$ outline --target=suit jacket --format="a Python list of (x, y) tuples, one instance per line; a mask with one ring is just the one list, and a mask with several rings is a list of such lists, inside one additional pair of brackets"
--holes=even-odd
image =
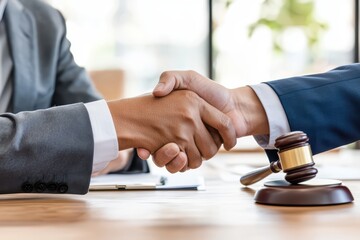
[(93, 146), (93, 139), (90, 121), (87, 111), (84, 105), (80, 104), (62, 106), (48, 109), (29, 112), (23, 112), (16, 114), (8, 113), (0, 115), (0, 189), (0, 193), (18, 193), (23, 192), (72, 193), (83, 194), (87, 192), (92, 168)]
[[(360, 64), (352, 64), (350, 65), (342, 66), (325, 73), (291, 78), (281, 80), (273, 81), (267, 83), (275, 92), (278, 96), (284, 109), (288, 119), (291, 131), (301, 130), (308, 135), (313, 154), (320, 153), (355, 141), (360, 140)], [(270, 160), (276, 160), (277, 157), (274, 151), (267, 151)]]
[[(12, 105), (12, 109), (16, 114), (0, 114), (0, 180), (4, 184), (0, 184), (0, 193), (31, 192), (87, 193), (92, 166), (93, 150), (93, 140), (90, 122), (86, 109), (83, 104), (78, 104), (32, 112), (21, 112), (39, 109), (45, 109), (53, 106), (81, 102), (89, 102), (99, 99), (100, 95), (96, 92), (84, 69), (76, 64), (70, 51), (70, 44), (66, 37), (66, 30), (63, 17), (59, 12), (43, 2), (36, 0), (9, 0), (4, 13), (4, 19), (10, 47), (10, 51), (14, 65), (12, 76), (14, 83)], [(134, 154), (132, 160), (122, 172), (126, 173), (139, 172), (149, 172), (147, 164)]]
[(13, 112), (27, 111), (47, 108), (57, 105), (62, 105), (80, 102), (88, 102), (100, 99), (101, 96), (95, 90), (85, 70), (76, 64), (70, 51), (70, 43), (66, 37), (66, 29), (64, 19), (59, 11), (40, 1), (36, 0), (9, 0), (4, 13), (4, 19), (10, 47), (10, 51), (14, 65), (13, 74), (14, 92), (12, 102), (12, 108)]

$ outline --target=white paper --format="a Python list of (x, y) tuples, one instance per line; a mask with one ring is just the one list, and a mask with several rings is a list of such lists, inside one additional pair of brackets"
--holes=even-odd
[(156, 175), (145, 173), (143, 174), (111, 174), (95, 177), (91, 179), (89, 190), (91, 191), (94, 190), (182, 190), (180, 189), (189, 190), (204, 190), (205, 188), (204, 178), (200, 176), (180, 173), (166, 176)]

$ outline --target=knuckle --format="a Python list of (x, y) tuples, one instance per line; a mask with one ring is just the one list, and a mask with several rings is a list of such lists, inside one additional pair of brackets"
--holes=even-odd
[(191, 101), (198, 100), (199, 98), (197, 94), (195, 92), (191, 91), (182, 91), (183, 96), (186, 100)]
[(227, 116), (226, 115), (222, 115), (222, 117), (220, 119), (220, 124), (219, 129), (222, 130), (226, 130), (231, 128), (232, 124), (231, 119)]
[[(184, 122), (185, 126), (184, 124), (184, 129), (182, 130), (186, 130), (189, 126), (195, 126), (196, 124), (195, 117), (196, 119), (194, 112), (189, 109), (188, 109), (184, 111), (181, 117), (183, 122)], [(185, 131), (182, 132), (185, 133)]]
[(178, 145), (174, 143), (170, 143), (157, 150), (157, 153), (162, 156), (162, 158), (169, 159), (169, 160), (173, 158), (178, 154), (180, 150)]
[(171, 71), (165, 71), (161, 73), (160, 78), (162, 80), (168, 80), (172, 75)]
[(179, 123), (179, 128), (178, 130), (183, 133), (189, 132), (185, 130), (189, 129), (189, 127), (193, 127), (199, 124), (195, 121), (199, 118), (199, 113), (195, 112), (197, 111), (191, 107), (187, 107), (189, 108), (184, 108), (178, 109), (177, 113), (178, 115), (179, 120), (181, 123), (180, 125)]
[(190, 84), (192, 80), (197, 78), (200, 74), (197, 72), (193, 70), (188, 70), (187, 72), (187, 76), (189, 76), (188, 79), (188, 83)]
[(177, 172), (178, 170), (172, 166), (166, 166), (167, 171), (173, 174)]
[(215, 145), (213, 146), (209, 146), (208, 150), (205, 153), (203, 157), (207, 160), (211, 158), (217, 153), (218, 149)]
[(201, 158), (199, 159), (193, 159), (193, 160), (189, 162), (189, 168), (194, 169), (198, 168), (200, 167), (202, 163), (202, 159)]
[(156, 156), (152, 157), (155, 158), (153, 160), (154, 164), (158, 167), (164, 167), (165, 165), (164, 161), (161, 160), (163, 159)]
[(187, 70), (185, 73), (185, 75), (188, 77), (184, 78), (183, 84), (184, 86), (184, 88), (189, 89), (191, 88), (192, 82), (193, 80), (197, 78), (198, 74), (196, 71), (192, 70)]
[(214, 151), (210, 150), (210, 147), (209, 149), (205, 151), (202, 155), (202, 156), (204, 159), (208, 159), (212, 157), (213, 156), (212, 153)]
[(197, 75), (197, 72), (193, 70), (187, 70), (188, 75), (194, 76)]

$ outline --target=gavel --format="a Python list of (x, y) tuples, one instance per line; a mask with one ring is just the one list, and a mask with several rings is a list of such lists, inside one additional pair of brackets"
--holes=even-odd
[(315, 164), (313, 160), (311, 150), (309, 142), (308, 144), (309, 139), (305, 133), (301, 131), (294, 131), (281, 136), (277, 138), (275, 142), (275, 146), (278, 150), (278, 154), (279, 160), (269, 163), (271, 165), (257, 169), (241, 177), (240, 181), (244, 186), (250, 185), (259, 181), (271, 174), (280, 172), (282, 169), (285, 174), (286, 172), (285, 179), (286, 181), (292, 184), (297, 184), (311, 179), (315, 177), (318, 171), (314, 166)]

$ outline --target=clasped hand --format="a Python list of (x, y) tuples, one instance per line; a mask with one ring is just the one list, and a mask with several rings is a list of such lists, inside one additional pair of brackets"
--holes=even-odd
[[(162, 73), (159, 83), (155, 88), (153, 92), (154, 96), (159, 98), (163, 97), (167, 98), (170, 93), (176, 90), (186, 89), (194, 92), (211, 105), (228, 116), (232, 123), (236, 133), (236, 138), (251, 135), (264, 135), (269, 133), (269, 128), (266, 113), (260, 101), (255, 93), (251, 88), (247, 86), (234, 89), (228, 89), (221, 85), (193, 71), (171, 71)], [(154, 162), (157, 166), (161, 167), (166, 166), (167, 170), (173, 173), (195, 167), (192, 163), (193, 159), (184, 153), (176, 143), (169, 143), (165, 145), (152, 154)], [(147, 159), (150, 155), (150, 151), (139, 148), (138, 155), (143, 159)], [(228, 151), (230, 146), (225, 144), (225, 147)], [(195, 166), (200, 166), (198, 161)]]
[[(148, 95), (108, 102), (115, 126), (120, 150), (130, 148), (143, 148), (145, 152), (158, 156), (157, 166), (166, 165), (169, 171), (174, 172), (172, 169), (183, 170), (199, 167), (204, 159), (208, 159), (214, 156), (217, 152), (222, 143), (226, 149), (231, 149), (236, 143), (236, 136), (234, 127), (229, 117), (225, 114), (213, 106), (209, 104), (195, 93), (190, 91), (181, 90), (173, 92), (166, 97), (160, 98)], [(161, 155), (168, 156), (177, 156), (182, 159), (186, 157), (186, 161), (175, 161), (171, 163)], [(169, 147), (162, 148), (164, 145)]]
[(226, 150), (230, 150), (236, 143), (236, 138), (251, 135), (264, 135), (269, 134), (269, 125), (266, 113), (261, 102), (254, 91), (248, 86), (232, 89), (228, 89), (193, 71), (170, 71), (162, 73), (159, 83), (155, 88), (152, 96), (150, 95), (116, 101), (108, 103), (115, 125), (120, 149), (137, 148), (139, 157), (146, 160), (151, 154), (155, 164), (160, 167), (166, 167), (169, 172), (173, 173), (199, 167), (204, 159), (214, 157), (222, 143)]

